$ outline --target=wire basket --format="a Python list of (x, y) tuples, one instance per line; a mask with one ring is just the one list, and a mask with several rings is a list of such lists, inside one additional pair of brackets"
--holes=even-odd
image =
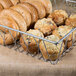
[[(20, 43), (20, 42), (13, 38), (13, 35), (11, 33), (11, 29), (13, 31), (17, 31), (15, 32), (20, 33), (21, 37), (22, 37), (27, 48), (27, 50), (28, 50), (28, 44), (26, 44), (26, 42), (23, 37), (23, 34), (28, 35), (30, 40), (30, 37), (33, 37), (38, 47), (38, 53), (36, 54), (31, 54), (29, 51), (25, 51), (27, 52), (25, 53), (34, 57), (38, 57), (36, 58), (41, 59), (45, 61), (49, 61), (50, 63), (55, 64), (61, 59), (63, 55), (65, 55), (66, 52), (70, 51), (70, 49), (72, 49), (74, 45), (73, 34), (73, 33), (76, 29), (76, 28), (74, 28), (67, 34), (61, 39), (57, 42), (51, 41), (42, 37), (35, 36), (35, 35), (24, 32), (10, 28), (6, 26), (0, 25), (0, 27), (2, 27), (9, 30), (9, 32), (12, 37), (14, 41), (14, 44), (12, 45), (5, 45), (5, 37), (6, 36), (2, 37), (4, 41), (4, 45), (9, 47), (10, 48), (14, 47), (15, 50), (17, 51), (17, 50), (21, 52), (21, 53), (24, 52), (24, 51), (21, 46)], [(52, 59), (47, 59), (47, 60), (43, 58), (43, 56), (41, 52), (40, 51), (39, 44), (40, 43), (36, 42), (36, 38), (43, 41), (44, 46), (46, 50), (46, 51), (49, 58), (49, 54), (45, 44), (45, 41), (49, 43), (51, 43), (57, 45), (61, 42), (61, 45), (60, 50), (58, 54), (58, 58), (54, 61), (50, 60)], [(72, 35), (72, 46), (68, 49), (66, 48), (67, 44), (66, 46), (68, 39), (68, 38), (70, 35), (71, 33)], [(63, 52), (61, 56), (60, 57), (60, 52), (61, 52), (64, 39), (66, 39), (65, 43), (65, 47)], [(1, 32), (0, 34), (1, 36)], [(29, 44), (29, 41), (28, 42)]]
[[(12, 38), (14, 42), (12, 45), (5, 45), (5, 33), (3, 37), (1, 33), (0, 32), (0, 36), (3, 38), (3, 42), (4, 44), (2, 45), (7, 46), (10, 48), (14, 48), (17, 52), (18, 51), (22, 53), (26, 53), (28, 55), (32, 55), (30, 56), (35, 57), (42, 60), (50, 62), (52, 64), (57, 64), (60, 59), (68, 52), (73, 48), (74, 45), (75, 47), (75, 40), (73, 40), (73, 32), (76, 31), (76, 28), (74, 28), (71, 30), (69, 30), (71, 31), (67, 34), (61, 39), (57, 42), (51, 41), (42, 37), (35, 36), (35, 35), (24, 32), (10, 28), (6, 26), (0, 25), (0, 27), (2, 27), (8, 30), (10, 35), (11, 35)], [(48, 56), (49, 58), (50, 56), (47, 49), (45, 42), (51, 43), (57, 46), (60, 42), (61, 43), (60, 50), (58, 54), (58, 56), (56, 60), (54, 61), (53, 62), (50, 58), (48, 59), (44, 59), (44, 58), (41, 52), (40, 51), (39, 42), (40, 40), (42, 41), (43, 41), (44, 46)], [(22, 47), (21, 48), (20, 42), (21, 41), (17, 40), (17, 36), (15, 39), (13, 36), (11, 32), (11, 31), (15, 31), (17, 33), (15, 34), (20, 33), (21, 36), (23, 40), (25, 45), (26, 45), (27, 49), (28, 50), (29, 50), (28, 46), (29, 42), (29, 40), (27, 45), (26, 42), (24, 39), (23, 34), (27, 35), (27, 37), (28, 35), (30, 40), (30, 37), (33, 37), (34, 41), (35, 41), (37, 46), (38, 46), (38, 53), (36, 54), (32, 54), (28, 51), (25, 52)], [(72, 34), (72, 45), (68, 50), (67, 48), (68, 36), (69, 38), (70, 34)], [(62, 51), (62, 46), (64, 42), (65, 39), (65, 45), (62, 55), (60, 55), (61, 49)], [(68, 3), (68, 2), (70, 0), (66, 1), (66, 5), (69, 6)], [(56, 1), (57, 0), (54, 0), (54, 3), (56, 4), (57, 7)], [(38, 39), (39, 41), (37, 42), (36, 39)], [(55, 8), (57, 9), (58, 7)], [(75, 36), (76, 38), (76, 33)], [(76, 2), (76, 1), (75, 0), (75, 2)], [(0, 29), (0, 31), (1, 31), (1, 30)]]
[[(66, 0), (66, 9), (68, 13), (71, 14), (71, 13), (74, 14), (76, 13), (76, 0)], [(67, 10), (67, 9), (68, 9), (69, 10)]]

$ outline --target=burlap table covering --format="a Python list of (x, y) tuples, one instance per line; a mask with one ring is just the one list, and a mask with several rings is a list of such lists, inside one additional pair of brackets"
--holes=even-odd
[(74, 49), (68, 53), (67, 52), (66, 56), (63, 57), (61, 61), (58, 61), (60, 62), (56, 65), (53, 65), (47, 62), (44, 62), (35, 58), (33, 58), (30, 56), (25, 55), (24, 53), (20, 53), (15, 51), (11, 49), (9, 49), (6, 47), (0, 46), (0, 76), (76, 76), (76, 47), (74, 47)]

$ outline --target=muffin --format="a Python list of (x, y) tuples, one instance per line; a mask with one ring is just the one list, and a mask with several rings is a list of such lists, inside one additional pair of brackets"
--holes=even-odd
[(53, 19), (56, 24), (59, 25), (65, 24), (65, 21), (68, 17), (68, 13), (67, 15), (66, 11), (62, 10), (55, 10), (55, 11), (48, 16), (48, 17)]
[(65, 24), (68, 26), (74, 27), (75, 29), (76, 25), (76, 14), (73, 14), (75, 15), (71, 15), (66, 21)]
[[(42, 41), (37, 38), (34, 39), (32, 36), (29, 36), (24, 34), (22, 39), (22, 36), (20, 39), (20, 43), (24, 50), (29, 52), (33, 54), (36, 54), (38, 51), (38, 47), (36, 43), (40, 43), (38, 42)], [(38, 30), (29, 29), (31, 30), (27, 31), (27, 33), (40, 37), (44, 37), (44, 35)], [(25, 44), (26, 42), (27, 46)], [(25, 43), (24, 41), (25, 39)], [(28, 50), (27, 48), (28, 46)], [(24, 39), (24, 40), (23, 41), (23, 39)], [(35, 40), (36, 40), (36, 41), (35, 42)]]
[[(68, 26), (60, 26), (55, 30), (54, 30), (52, 34), (59, 37), (61, 39), (72, 30), (72, 27)], [(71, 33), (68, 37), (67, 44), (68, 49), (71, 45), (72, 47), (72, 40), (76, 40), (75, 39), (75, 34), (76, 32), (73, 32), (73, 39), (72, 39), (72, 35)], [(67, 39), (64, 39), (64, 43), (66, 40)]]
[[(45, 41), (44, 42), (44, 43), (42, 42), (44, 41), (41, 41), (39, 45), (40, 49), (41, 52), (44, 58), (44, 59), (48, 59), (53, 61), (57, 59), (58, 58), (58, 54), (60, 57), (64, 49), (64, 42), (63, 45), (62, 42), (60, 42), (60, 43), (56, 45), (52, 43)], [(57, 42), (60, 40), (58, 36), (52, 35), (48, 36), (44, 38), (46, 39)], [(62, 45), (62, 48), (60, 52), (61, 43)], [(45, 46), (46, 45), (46, 49), (44, 45), (45, 42)], [(48, 49), (47, 50), (46, 52), (46, 50)], [(60, 53), (61, 54), (59, 54), (59, 53)], [(48, 57), (48, 55), (49, 55), (49, 56)]]
[(46, 18), (48, 19), (44, 18), (39, 20), (38, 20), (35, 25), (34, 28), (34, 29), (39, 30), (46, 36), (50, 34), (51, 34), (52, 31), (57, 28), (56, 24), (53, 22), (51, 18)]

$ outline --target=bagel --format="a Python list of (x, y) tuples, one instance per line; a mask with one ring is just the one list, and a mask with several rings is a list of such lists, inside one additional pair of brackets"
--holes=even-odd
[[(19, 37), (19, 33), (16, 32), (11, 30), (10, 30), (11, 33), (10, 34), (8, 30), (6, 30), (3, 27), (0, 27), (0, 44), (3, 45), (5, 44), (5, 45), (12, 44), (14, 42), (13, 39), (17, 39)], [(4, 16), (4, 17), (0, 16), (0, 25), (4, 25), (4, 26), (10, 27), (10, 28), (13, 28), (13, 29), (19, 30), (19, 28), (15, 21), (11, 17)], [(11, 36), (12, 33), (12, 36)], [(13, 37), (13, 38), (12, 38)]]
[(17, 12), (13, 10), (9, 9), (3, 9), (5, 10), (1, 11), (0, 15), (3, 16), (7, 16), (11, 17), (15, 20), (19, 27), (19, 30), (25, 32), (27, 31), (27, 26), (25, 21), (23, 17)]
[(43, 4), (38, 1), (28, 1), (28, 3), (32, 5), (37, 9), (38, 13), (38, 15), (40, 19), (45, 17), (46, 15), (45, 7), (42, 5)]
[(10, 0), (0, 0), (0, 5), (1, 3), (4, 8), (8, 8), (14, 5), (12, 3)]
[(21, 1), (19, 0), (9, 0), (14, 4), (12, 5), (16, 5)]
[(3, 7), (0, 3), (0, 11), (4, 10), (3, 9)]
[(20, 0), (20, 2), (26, 2), (33, 1), (37, 1), (41, 2), (44, 6), (48, 15), (49, 14), (52, 12), (52, 4), (50, 0)]
[(25, 21), (27, 25), (27, 27), (29, 27), (31, 23), (31, 14), (27, 11), (29, 10), (25, 9), (22, 7), (18, 5), (16, 5), (10, 8), (16, 11), (22, 15), (25, 20)]
[(31, 15), (32, 19), (32, 23), (35, 23), (38, 19), (38, 13), (35, 7), (34, 7), (28, 3), (20, 3), (19, 5), (23, 7), (29, 11)]

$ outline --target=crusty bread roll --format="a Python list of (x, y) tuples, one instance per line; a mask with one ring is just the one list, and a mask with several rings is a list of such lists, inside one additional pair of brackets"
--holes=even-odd
[(0, 0), (0, 5), (1, 3), (4, 8), (8, 8), (14, 5), (12, 3), (10, 0)]
[(37, 8), (35, 8), (31, 5), (28, 3), (20, 3), (22, 4), (18, 4), (28, 10), (31, 14), (32, 18), (32, 23), (35, 23), (38, 19), (38, 13), (36, 9)]
[(50, 14), (52, 11), (52, 5), (50, 0), (20, 0), (20, 2), (25, 2), (34, 1), (38, 1), (42, 3), (46, 9), (47, 14)]
[[(24, 41), (22, 38), (21, 36), (20, 41), (20, 43), (25, 51), (27, 51), (31, 53), (33, 53), (33, 54), (38, 52), (38, 45), (35, 43), (38, 43), (42, 40), (38, 41), (40, 40), (36, 38), (35, 39), (32, 37), (25, 35), (23, 35)], [(30, 30), (26, 32), (29, 33), (39, 37), (44, 37), (42, 33), (38, 30), (34, 30), (30, 29)], [(27, 45), (26, 47), (26, 44), (25, 46), (24, 39), (26, 43)], [(27, 47), (28, 46), (28, 50)], [(36, 41), (35, 42), (35, 40), (36, 40)]]
[(25, 20), (25, 21), (27, 25), (27, 27), (29, 27), (31, 23), (31, 15), (28, 11), (28, 10), (18, 5), (16, 5), (10, 8), (16, 11), (22, 15)]
[(46, 15), (45, 7), (42, 5), (43, 4), (38, 1), (28, 1), (28, 3), (32, 5), (37, 9), (39, 18), (44, 18)]
[[(61, 39), (72, 30), (72, 27), (68, 26), (60, 26), (55, 30), (53, 31), (53, 35), (57, 36)], [(72, 34), (69, 35), (67, 41), (67, 47), (70, 48), (68, 47), (72, 46), (72, 40), (76, 41), (75, 40), (75, 35), (76, 31), (74, 32), (73, 33), (73, 40), (72, 38)], [(64, 43), (66, 40), (67, 39), (64, 39)]]
[(25, 21), (23, 17), (17, 12), (13, 10), (9, 9), (4, 9), (0, 14), (2, 16), (9, 16), (13, 18), (17, 23), (19, 27), (20, 31), (26, 32), (27, 28), (26, 22)]
[[(13, 41), (13, 38), (16, 39), (19, 37), (19, 33), (16, 32), (11, 30), (10, 30), (11, 33), (9, 33), (9, 31), (2, 27), (0, 27), (0, 29), (1, 31), (0, 31), (0, 44), (2, 44), (3, 45), (5, 43), (6, 46), (7, 44), (12, 44), (14, 41)], [(17, 30), (19, 30), (19, 28), (17, 24), (11, 17), (6, 16), (2, 17), (0, 16), (0, 25), (3, 25)], [(4, 34), (3, 32), (5, 32)], [(12, 33), (12, 36), (11, 36)], [(2, 32), (2, 31), (4, 31)], [(12, 37), (13, 37), (13, 38)]]
[(76, 14), (73, 14), (75, 15), (71, 15), (66, 21), (65, 24), (72, 27), (76, 27)]
[(44, 18), (39, 20), (38, 20), (35, 25), (34, 28), (41, 31), (45, 36), (50, 35), (54, 29), (58, 28), (57, 27), (56, 25), (51, 18), (46, 18), (48, 19)]
[(3, 9), (3, 7), (0, 3), (0, 13)]
[(11, 1), (13, 5), (17, 5), (20, 1), (21, 0), (9, 0)]
[[(40, 47), (40, 50), (44, 58), (44, 59), (51, 59), (52, 61), (56, 60), (58, 58), (58, 54), (59, 54), (60, 48), (61, 47), (61, 44), (62, 44), (62, 48), (59, 56), (61, 56), (62, 53), (64, 49), (64, 43), (62, 44), (62, 42), (59, 43), (59, 44), (56, 45), (52, 43), (46, 41), (44, 41), (44, 43), (43, 43), (43, 41), (40, 42), (39, 47)], [(57, 42), (60, 40), (58, 36), (55, 36), (55, 35), (50, 35), (50, 36), (45, 37), (46, 39)], [(46, 45), (46, 48), (45, 48), (45, 45)], [(49, 56), (48, 56), (49, 53)], [(44, 43), (45, 43), (45, 44)], [(47, 49), (47, 50), (46, 50)]]
[(57, 25), (60, 25), (65, 24), (65, 21), (68, 17), (68, 13), (67, 15), (66, 11), (62, 10), (54, 10), (54, 12), (49, 15), (49, 18), (52, 18)]

